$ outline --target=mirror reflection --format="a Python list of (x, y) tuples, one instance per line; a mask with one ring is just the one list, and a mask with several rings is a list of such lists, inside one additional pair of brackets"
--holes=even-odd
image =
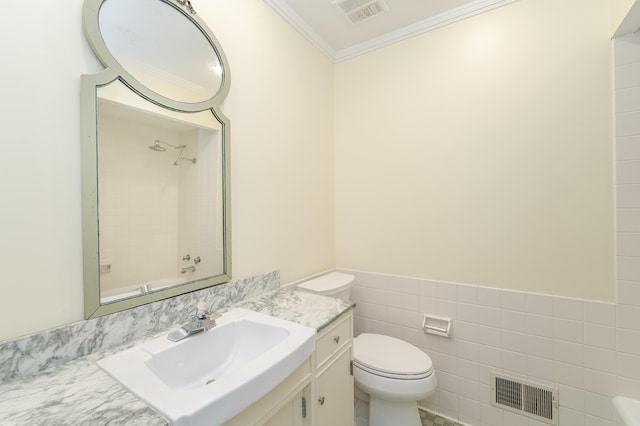
[(176, 0), (83, 0), (83, 25), (88, 41), (106, 70), (96, 74), (82, 76), (82, 98), (83, 248), (85, 319), (92, 318), (227, 282), (231, 279), (231, 245), (229, 169), (230, 133), (229, 121), (220, 110), (220, 105), (229, 90), (230, 82), (228, 65), (223, 51), (212, 33), (187, 1)]
[(163, 289), (223, 273), (222, 202), (221, 125), (210, 111), (195, 113), (174, 112), (156, 106), (134, 94), (118, 80), (98, 89), (98, 183), (100, 292), (101, 304)]
[(150, 89), (168, 98), (183, 102), (200, 102), (212, 98), (221, 88), (223, 67), (219, 58), (211, 43), (200, 29), (173, 5), (157, 0), (105, 0), (101, 6), (99, 16), (99, 30), (107, 48), (116, 60), (135, 78)]

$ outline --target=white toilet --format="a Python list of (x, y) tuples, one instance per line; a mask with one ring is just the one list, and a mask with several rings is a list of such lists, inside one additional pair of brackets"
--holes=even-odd
[[(417, 402), (426, 398), (434, 392), (436, 387), (436, 378), (431, 359), (420, 349), (402, 340), (378, 334), (362, 333), (353, 340), (353, 372), (356, 386), (369, 395), (369, 426), (421, 426)], [(337, 272), (333, 272), (297, 285), (299, 290), (349, 300), (350, 288), (355, 276)]]

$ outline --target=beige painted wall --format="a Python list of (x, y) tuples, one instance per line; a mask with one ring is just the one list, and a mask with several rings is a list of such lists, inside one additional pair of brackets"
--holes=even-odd
[(221, 2), (200, 2), (199, 7), (223, 47), (231, 65), (231, 90), (224, 104), (225, 114), (232, 119), (232, 175), (233, 250), (234, 276), (240, 277), (277, 269), (281, 271), (282, 282), (286, 283), (334, 266), (334, 229), (333, 64), (261, 0), (225, 0)]
[[(232, 87), (223, 109), (232, 121), (233, 273), (239, 278), (280, 268), (284, 284), (336, 265), (368, 270), (609, 300), (613, 298), (613, 225), (610, 45), (606, 38), (609, 22), (606, 1), (557, 0), (525, 0), (341, 64), (335, 67), (260, 0), (221, 0), (197, 3), (198, 14), (213, 28), (231, 63)], [(19, 2), (8, 2), (2, 11), (0, 49), (6, 57), (0, 82), (2, 127), (5, 148), (0, 159), (0, 264), (4, 273), (0, 283), (0, 340), (82, 319), (79, 75), (102, 70), (81, 33), (81, 0), (62, 2), (34, 0), (27, 15)], [(334, 166), (336, 180), (334, 237)]]
[(604, 0), (523, 0), (493, 11), (374, 52), (336, 66), (336, 255), (338, 267), (610, 301), (614, 299), (612, 84), (611, 44), (609, 38), (609, 3)]
[[(233, 276), (239, 278), (280, 268), (284, 283), (334, 266), (333, 185), (333, 64), (299, 35), (260, 0), (219, 0), (195, 3), (199, 16), (211, 26), (224, 48), (231, 66), (232, 86), (223, 109), (231, 121), (232, 153)], [(0, 50), (5, 58), (0, 82), (3, 150), (0, 160), (0, 193), (3, 197), (0, 212), (0, 265), (4, 274), (0, 280), (0, 340), (83, 319), (80, 181), (80, 75), (102, 70), (85, 40), (81, 25), (82, 0), (59, 2), (33, 0), (28, 13), (16, 1), (5, 4), (0, 19)]]

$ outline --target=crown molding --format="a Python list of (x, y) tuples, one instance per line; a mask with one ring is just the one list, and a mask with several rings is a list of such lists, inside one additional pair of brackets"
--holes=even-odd
[(341, 62), (389, 45), (442, 27), (509, 4), (519, 0), (477, 0), (462, 6), (423, 20), (408, 26), (342, 50), (336, 51), (305, 22), (284, 0), (263, 0), (270, 6), (284, 19), (320, 50), (332, 59), (336, 63)]
[(336, 54), (335, 50), (319, 35), (293, 10), (285, 0), (263, 0), (287, 22), (299, 32), (312, 44), (332, 59), (335, 58)]
[(462, 6), (423, 20), (403, 28), (388, 33), (352, 47), (338, 51), (333, 57), (335, 63), (347, 60), (380, 48), (457, 22), (489, 11), (517, 1), (519, 0), (477, 0)]

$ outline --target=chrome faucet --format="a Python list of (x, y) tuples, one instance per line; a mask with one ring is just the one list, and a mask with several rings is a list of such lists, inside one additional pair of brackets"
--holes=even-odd
[(191, 321), (183, 325), (178, 329), (170, 333), (167, 337), (170, 341), (177, 342), (185, 338), (201, 332), (206, 331), (216, 326), (216, 319), (221, 316), (218, 314), (210, 314), (208, 310), (210, 306), (207, 302), (200, 302), (197, 306), (196, 314)]

